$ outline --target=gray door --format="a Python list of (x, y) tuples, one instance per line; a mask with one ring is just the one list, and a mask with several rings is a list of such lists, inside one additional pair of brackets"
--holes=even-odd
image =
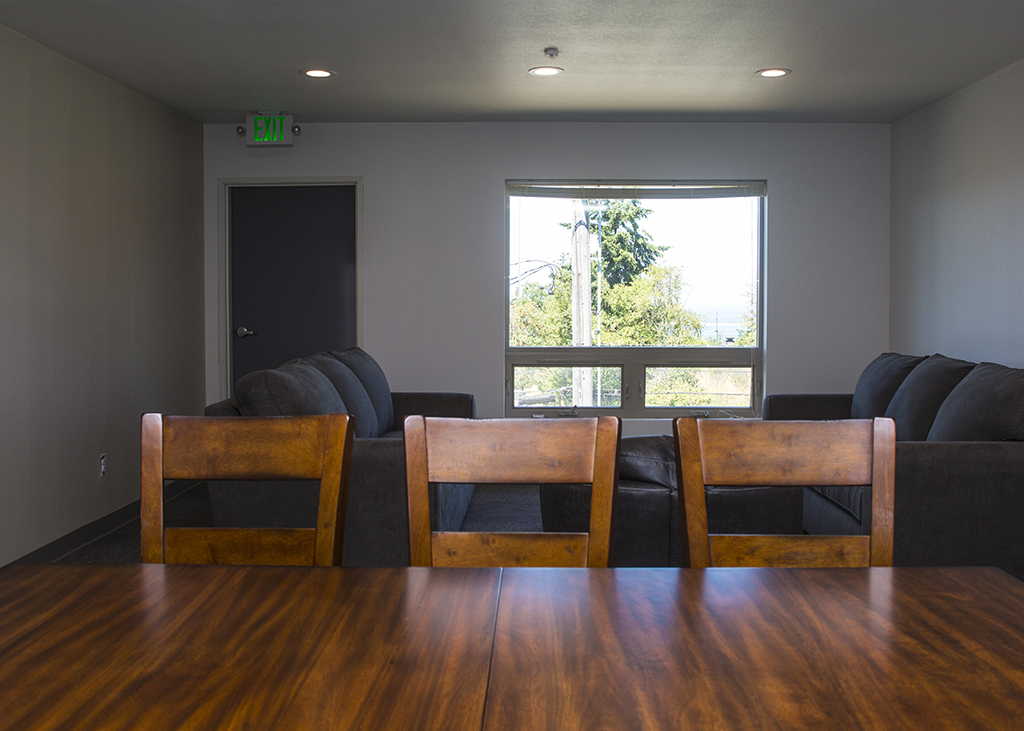
[(356, 345), (355, 185), (300, 185), (296, 186), (231, 186), (228, 201), (231, 310), (230, 331), (232, 372), (229, 379), (232, 390), (237, 379), (252, 371), (275, 367), (291, 359)]

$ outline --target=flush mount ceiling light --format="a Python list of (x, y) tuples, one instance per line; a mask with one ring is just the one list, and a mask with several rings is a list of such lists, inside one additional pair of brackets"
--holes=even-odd
[[(540, 66), (529, 69), (528, 73), (537, 76), (552, 76), (563, 72), (564, 68), (550, 65)], [(553, 59), (557, 58), (559, 51), (557, 47), (548, 47), (544, 49), (545, 56), (549, 59)]]
[(327, 78), (335, 75), (335, 72), (323, 69), (308, 69), (303, 72), (306, 76), (314, 78)]
[(768, 68), (757, 71), (756, 75), (767, 78), (775, 78), (785, 76), (791, 74), (791, 70), (783, 68)]

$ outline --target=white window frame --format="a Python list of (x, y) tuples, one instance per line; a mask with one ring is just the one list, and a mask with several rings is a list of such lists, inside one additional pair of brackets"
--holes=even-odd
[[(657, 419), (684, 416), (760, 418), (764, 390), (765, 342), (765, 296), (767, 232), (767, 181), (654, 181), (506, 180), (505, 217), (505, 371), (504, 414), (509, 417), (612, 414), (625, 418)], [(645, 346), (620, 347), (598, 346), (576, 347), (514, 347), (509, 344), (510, 328), (510, 201), (514, 193), (529, 189), (529, 195), (574, 198), (726, 197), (722, 194), (760, 196), (756, 288), (757, 341), (754, 347), (677, 346), (667, 347)], [(620, 407), (576, 407), (570, 410), (554, 407), (514, 407), (514, 370), (516, 366), (613, 367), (622, 368), (622, 395)], [(649, 407), (645, 405), (646, 368), (658, 366), (680, 368), (749, 368), (751, 372), (750, 407)]]

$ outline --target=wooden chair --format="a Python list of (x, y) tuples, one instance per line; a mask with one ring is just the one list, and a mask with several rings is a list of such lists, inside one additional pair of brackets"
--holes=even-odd
[[(689, 566), (699, 569), (711, 566), (891, 566), (893, 551), (895, 427), (892, 419), (825, 421), (774, 421), (682, 418), (674, 421), (681, 494), (680, 499), (680, 525), (685, 527), (684, 562), (688, 548)], [(871, 535), (840, 536), (708, 534), (705, 493), (706, 485), (735, 486), (792, 486), (871, 485)]]
[[(459, 566), (482, 567), (519, 566), (572, 567), (608, 567), (610, 559), (612, 527), (618, 480), (618, 450), (622, 427), (619, 417), (544, 419), (505, 419), (483, 420), (409, 416), (404, 423), (407, 473), (411, 563), (415, 566)], [(513, 533), (431, 532), (427, 490), (430, 482), (470, 484), (493, 483), (592, 483), (592, 494), (589, 533)]]
[[(142, 562), (156, 563), (307, 565), (328, 566), (341, 564), (350, 457), (354, 428), (347, 414), (292, 417), (211, 417), (165, 416), (153, 413), (142, 416), (141, 519)], [(163, 513), (163, 482), (169, 479), (305, 479), (321, 481), (316, 529), (165, 528)]]

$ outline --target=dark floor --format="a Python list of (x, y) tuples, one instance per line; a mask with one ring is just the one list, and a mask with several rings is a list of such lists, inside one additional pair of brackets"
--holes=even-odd
[[(463, 524), (463, 530), (482, 531), (541, 531), (539, 492), (536, 486), (483, 485), (477, 487)], [(57, 559), (56, 563), (91, 563), (120, 564), (141, 562), (140, 539), (140, 520), (136, 518), (123, 526)], [(165, 523), (169, 526), (213, 526), (213, 518), (209, 496), (204, 482), (165, 502)]]

